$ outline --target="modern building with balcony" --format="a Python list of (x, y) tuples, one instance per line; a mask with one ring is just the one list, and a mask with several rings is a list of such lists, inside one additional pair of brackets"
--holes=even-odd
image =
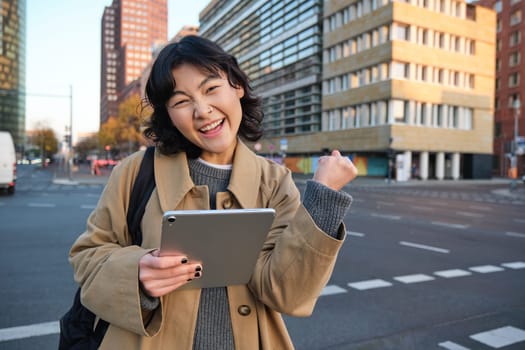
[(100, 123), (104, 123), (110, 117), (117, 116), (119, 99), (122, 93), (130, 83), (140, 78), (144, 69), (150, 62), (157, 47), (163, 45), (167, 39), (167, 0), (113, 0), (112, 4), (106, 7), (102, 18), (101, 39), (101, 78)]
[(323, 0), (264, 1), (260, 0), (229, 0), (223, 1), (213, 0), (200, 14), (200, 35), (216, 42), (227, 51), (236, 57), (241, 67), (250, 77), (252, 86), (257, 94), (262, 97), (265, 115), (264, 123), (266, 135), (261, 148), (262, 152), (271, 153), (279, 150), (280, 140), (288, 136), (307, 135), (321, 131), (321, 125), (322, 17)]

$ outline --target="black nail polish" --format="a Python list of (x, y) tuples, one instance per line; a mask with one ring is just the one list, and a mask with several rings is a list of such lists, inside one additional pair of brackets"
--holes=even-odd
[(199, 272), (197, 272), (193, 275), (197, 278), (201, 276), (201, 273)]
[(191, 278), (186, 281), (189, 282), (193, 280), (193, 278), (192, 280)]
[(181, 261), (182, 264), (186, 264), (188, 262), (187, 258), (182, 258)]
[(197, 271), (202, 271), (202, 267), (201, 266), (197, 266), (195, 270), (195, 271), (199, 272)]

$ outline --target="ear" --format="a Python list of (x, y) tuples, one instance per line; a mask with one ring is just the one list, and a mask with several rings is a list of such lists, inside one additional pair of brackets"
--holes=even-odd
[(245, 94), (244, 88), (241, 86), (237, 86), (239, 87), (235, 87), (236, 91), (236, 93), (239, 99), (242, 99), (240, 98), (244, 97), (244, 92)]

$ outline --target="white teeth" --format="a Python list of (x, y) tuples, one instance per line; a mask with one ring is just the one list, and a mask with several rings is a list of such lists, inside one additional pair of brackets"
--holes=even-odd
[(215, 122), (204, 127), (200, 129), (200, 131), (205, 132), (209, 131), (215, 128), (221, 124), (222, 122), (222, 120), (219, 120)]

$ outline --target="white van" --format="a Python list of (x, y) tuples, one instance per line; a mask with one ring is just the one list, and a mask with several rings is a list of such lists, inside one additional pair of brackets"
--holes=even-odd
[(14, 144), (13, 140), (10, 133), (5, 131), (0, 131), (0, 189), (7, 189), (8, 194), (12, 194), (15, 192), (16, 172), (16, 158)]

